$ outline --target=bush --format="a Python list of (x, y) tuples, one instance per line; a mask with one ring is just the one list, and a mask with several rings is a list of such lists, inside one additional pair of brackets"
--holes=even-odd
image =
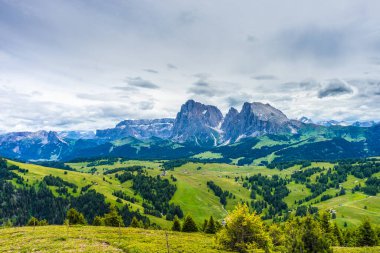
[(104, 221), (102, 217), (98, 216), (96, 216), (93, 221), (92, 225), (95, 226), (102, 226), (104, 225)]
[(224, 248), (230, 250), (235, 250), (241, 252), (246, 252), (251, 249), (258, 248), (265, 249), (268, 253), (272, 247), (272, 242), (267, 231), (266, 230), (263, 222), (259, 216), (254, 213), (250, 213), (247, 204), (238, 204), (234, 211), (231, 212), (226, 218), (226, 224), (225, 228), (220, 231), (217, 236), (217, 240), (220, 245)]
[(33, 217), (31, 217), (28, 222), (27, 225), (28, 226), (38, 226), (39, 220), (37, 218)]
[(72, 208), (68, 210), (67, 214), (67, 218), (69, 222), (69, 225), (75, 225), (79, 224), (84, 225), (87, 223), (82, 213), (78, 212), (76, 209)]

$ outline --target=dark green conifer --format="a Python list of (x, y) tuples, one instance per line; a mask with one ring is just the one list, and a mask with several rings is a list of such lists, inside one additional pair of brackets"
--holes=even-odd
[(174, 219), (172, 229), (172, 231), (181, 231), (181, 225), (179, 220), (177, 216), (175, 216)]
[(205, 233), (211, 234), (215, 234), (216, 232), (216, 228), (214, 220), (212, 216), (211, 216), (207, 224), (205, 231)]
[(357, 242), (358, 246), (376, 246), (378, 241), (377, 235), (376, 234), (369, 221), (367, 220), (366, 219), (358, 229), (358, 240)]
[(187, 215), (185, 218), (185, 220), (183, 224), (182, 231), (183, 232), (197, 232), (198, 230), (197, 226), (193, 219), (190, 215)]
[(134, 216), (132, 219), (130, 226), (131, 227), (136, 228), (140, 227), (140, 224), (137, 218)]

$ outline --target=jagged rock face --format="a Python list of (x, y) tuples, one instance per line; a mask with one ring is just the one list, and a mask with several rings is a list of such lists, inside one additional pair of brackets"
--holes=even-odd
[(163, 118), (165, 119), (141, 120), (126, 120), (121, 122), (117, 124), (115, 128), (100, 130), (96, 130), (96, 137), (111, 140), (115, 140), (120, 139), (126, 137), (134, 137), (138, 139), (147, 139), (152, 137), (156, 137), (166, 139), (171, 136), (174, 122), (174, 119)]
[(16, 158), (28, 160), (57, 160), (69, 151), (69, 145), (65, 141), (60, 138), (56, 132), (50, 131), (40, 131), (36, 132), (16, 132), (5, 134), (0, 136), (0, 155), (10, 158)]
[(279, 110), (267, 104), (255, 102), (253, 103), (244, 103), (241, 111), (237, 113), (236, 109), (230, 109), (229, 113), (226, 116), (225, 121), (222, 126), (224, 134), (223, 138), (225, 142), (231, 143), (246, 137), (254, 137), (261, 136), (266, 134), (295, 133), (299, 125), (291, 121)]
[(217, 107), (209, 105), (205, 105), (200, 103), (193, 100), (188, 100), (182, 107), (175, 120), (173, 129), (172, 138), (174, 141), (183, 142), (192, 142), (198, 145), (205, 146), (212, 146), (217, 144), (219, 139), (220, 131), (220, 125), (223, 119), (223, 116), (221, 112)]

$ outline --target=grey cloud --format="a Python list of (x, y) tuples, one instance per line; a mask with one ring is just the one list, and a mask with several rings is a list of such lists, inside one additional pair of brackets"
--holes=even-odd
[(292, 59), (303, 59), (308, 58), (317, 61), (327, 61), (325, 60), (336, 62), (343, 56), (350, 53), (348, 49), (349, 47), (348, 42), (351, 41), (349, 37), (348, 28), (339, 28), (308, 26), (301, 29), (291, 29), (283, 31), (279, 36), (278, 40), (279, 42), (279, 54), (283, 54)]
[(349, 84), (357, 88), (357, 92), (356, 96), (359, 97), (364, 98), (368, 98), (366, 99), (373, 97), (373, 95), (377, 96), (380, 95), (380, 80), (372, 79), (353, 79), (347, 81)]
[(157, 70), (151, 69), (144, 69), (144, 71), (149, 73), (158, 74), (159, 72)]
[(274, 75), (258, 75), (251, 78), (254, 78), (252, 79), (259, 80), (274, 80), (278, 78)]
[(299, 87), (302, 89), (309, 90), (320, 86), (320, 83), (316, 82), (318, 81), (312, 80), (306, 80), (299, 82)]
[(191, 87), (190, 89), (189, 87), (188, 93), (192, 93), (192, 94), (204, 96), (209, 97), (214, 97), (216, 95), (215, 91), (209, 88), (197, 87)]
[(211, 84), (206, 78), (200, 78), (200, 79), (193, 83), (192, 85), (193, 86), (188, 89), (188, 93), (195, 94), (193, 95), (198, 95), (208, 97), (212, 97), (219, 96), (225, 93), (224, 92), (224, 91), (214, 87)]
[(129, 92), (137, 92), (138, 90), (138, 88), (137, 87), (123, 86), (115, 86), (111, 88), (113, 89)]
[(179, 68), (175, 65), (173, 64), (168, 63), (170, 64), (167, 64), (167, 68), (172, 70), (177, 69)]
[(248, 35), (246, 39), (248, 42), (252, 43), (256, 41), (258, 39), (256, 37), (252, 35)]
[(140, 77), (136, 77), (134, 78), (127, 78), (126, 83), (130, 86), (141, 88), (152, 89), (158, 89), (161, 88), (157, 85), (151, 82), (152, 81), (145, 80)]
[(104, 96), (104, 94), (96, 94), (82, 93), (78, 93), (80, 94), (75, 95), (79, 98), (88, 100), (101, 101), (107, 100), (107, 96)]
[(194, 11), (183, 11), (179, 14), (178, 19), (178, 20), (181, 24), (186, 25), (192, 24), (196, 19), (196, 15)]
[(268, 91), (268, 92), (272, 91), (283, 92), (281, 93), (287, 92), (287, 93), (291, 92), (295, 92), (312, 90), (318, 88), (320, 88), (320, 84), (317, 81), (313, 80), (303, 80), (301, 81), (295, 81), (283, 83), (279, 84), (278, 87), (273, 86), (275, 85), (270, 86), (266, 85), (262, 85), (260, 86), (263, 91)]
[(240, 106), (245, 102), (250, 102), (252, 99), (253, 98), (249, 95), (245, 93), (240, 93), (242, 94), (237, 94), (230, 96), (226, 98), (226, 101), (229, 107), (236, 107)]
[(198, 74), (194, 74), (193, 76), (200, 79), (205, 79), (203, 80), (210, 78), (211, 76), (211, 74), (207, 73), (196, 73)]
[(209, 87), (210, 85), (209, 83), (204, 80), (201, 79), (199, 80), (192, 85), (194, 85), (200, 87)]
[(150, 101), (142, 101), (144, 102), (140, 102), (139, 105), (139, 109), (144, 110), (150, 110), (154, 108), (154, 102)]
[(343, 82), (339, 80), (331, 80), (327, 85), (318, 92), (318, 98), (322, 98), (334, 96), (338, 96), (346, 94), (352, 94), (353, 92), (352, 88)]
[(236, 107), (236, 106), (241, 104), (245, 102), (240, 98), (236, 97), (228, 97), (227, 100), (228, 105), (232, 107)]
[(380, 65), (380, 57), (372, 57), (370, 58), (369, 59), (370, 63), (374, 64), (375, 65)]

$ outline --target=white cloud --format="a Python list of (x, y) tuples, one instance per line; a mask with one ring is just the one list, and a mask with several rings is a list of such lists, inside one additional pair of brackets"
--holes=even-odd
[[(174, 117), (181, 104), (189, 98), (194, 98), (206, 103), (218, 105), (225, 113), (230, 105), (239, 106), (245, 99), (268, 102), (276, 106), (294, 119), (306, 115), (319, 119), (340, 119), (351, 118), (380, 120), (379, 103), (379, 82), (380, 36), (378, 29), (380, 3), (375, 1), (298, 1), (276, 2), (275, 9), (272, 2), (244, 1), (232, 6), (229, 1), (106, 1), (59, 1), (37, 0), (32, 2), (24, 1), (0, 1), (0, 86), (6, 96), (0, 96), (2, 115), (8, 121), (0, 123), (0, 130), (24, 130), (73, 128), (82, 129), (92, 129), (112, 126), (119, 120), (126, 118)], [(354, 93), (320, 99), (318, 95), (327, 80), (342, 79)], [(196, 76), (201, 82), (194, 86), (194, 73), (208, 73)]]

